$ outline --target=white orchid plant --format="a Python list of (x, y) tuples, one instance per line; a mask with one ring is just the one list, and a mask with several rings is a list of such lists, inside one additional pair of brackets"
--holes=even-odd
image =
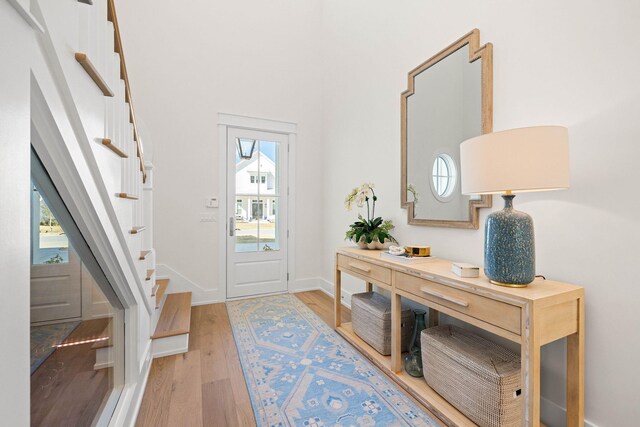
[(349, 226), (349, 230), (345, 233), (345, 240), (352, 240), (357, 243), (363, 239), (368, 244), (376, 240), (383, 244), (387, 239), (393, 242), (397, 242), (389, 233), (394, 227), (390, 220), (385, 221), (380, 217), (375, 217), (375, 208), (377, 199), (373, 183), (365, 183), (358, 187), (353, 189), (345, 198), (345, 207), (349, 212), (355, 204), (359, 209), (366, 204), (367, 210), (367, 216), (366, 220), (361, 214), (358, 214), (358, 220)]
[(413, 197), (413, 203), (416, 204), (418, 203), (418, 193), (413, 184), (409, 184), (407, 187), (407, 192), (411, 194)]

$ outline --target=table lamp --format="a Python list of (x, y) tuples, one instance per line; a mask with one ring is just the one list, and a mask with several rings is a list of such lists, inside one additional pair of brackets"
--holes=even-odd
[(514, 193), (565, 189), (569, 187), (569, 148), (567, 128), (558, 126), (538, 126), (485, 134), (464, 141), (460, 147), (461, 173), (461, 193), (468, 195), (495, 194), (501, 193), (505, 203), (504, 209), (490, 214), (485, 223), (484, 262), (484, 273), (493, 284), (511, 287), (525, 287), (535, 279), (535, 247), (533, 221), (529, 215), (513, 208)]

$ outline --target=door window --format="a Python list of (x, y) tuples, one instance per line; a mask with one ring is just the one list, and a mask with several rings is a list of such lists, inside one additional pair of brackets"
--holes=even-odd
[[(280, 171), (280, 144), (275, 142), (257, 140), (251, 158), (243, 158), (236, 154), (236, 213), (235, 248), (236, 252), (247, 252), (276, 251), (280, 249), (278, 232), (279, 228), (277, 207), (279, 198), (281, 197), (278, 183)], [(248, 215), (242, 215), (241, 208), (241, 202), (244, 198), (248, 199)], [(249, 185), (240, 177), (250, 175)]]

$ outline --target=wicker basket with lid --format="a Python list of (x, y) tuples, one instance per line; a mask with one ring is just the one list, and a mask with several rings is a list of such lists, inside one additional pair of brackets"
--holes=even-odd
[[(351, 304), (351, 312), (353, 332), (370, 345), (381, 354), (386, 356), (391, 354), (391, 303), (390, 299), (376, 292), (366, 292), (352, 295)], [(410, 343), (414, 324), (414, 318), (413, 311), (406, 306), (402, 306), (401, 313), (401, 341), (402, 351), (407, 351)]]
[(474, 422), (482, 427), (520, 426), (522, 422), (522, 401), (520, 367), (520, 356), (505, 348), (473, 333), (452, 325), (444, 325), (424, 330), (421, 335), (424, 376), (427, 384)]

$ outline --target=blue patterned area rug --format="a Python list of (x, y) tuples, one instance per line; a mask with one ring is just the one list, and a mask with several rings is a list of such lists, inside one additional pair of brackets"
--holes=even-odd
[(423, 412), (374, 366), (299, 300), (291, 294), (227, 302), (229, 316), (258, 426), (301, 426), (305, 427), (338, 426), (438, 426), (436, 422)]

